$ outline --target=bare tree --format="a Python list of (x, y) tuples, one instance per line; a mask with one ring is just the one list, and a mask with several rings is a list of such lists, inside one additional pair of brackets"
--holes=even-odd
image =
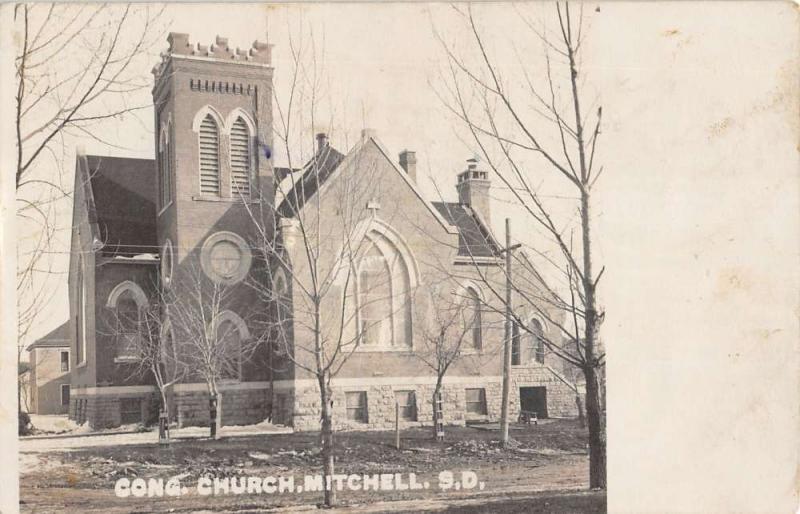
[[(58, 201), (71, 195), (68, 169), (71, 138), (87, 137), (112, 147), (116, 145), (102, 137), (102, 122), (136, 115), (151, 106), (144, 95), (140, 103), (130, 103), (138, 91), (146, 93), (150, 82), (138, 72), (139, 63), (151, 58), (148, 52), (161, 36), (162, 9), (149, 6), (70, 5), (55, 4), (16, 4), (14, 11), (14, 23), (19, 35), (15, 65), (15, 118), (17, 219), (24, 229), (18, 246), (17, 296), (18, 300), (18, 341), (24, 341), (30, 329), (53, 295), (52, 278), (65, 272), (59, 270), (55, 257), (59, 231), (63, 229), (56, 218)], [(23, 355), (19, 347), (18, 360)]]
[(436, 404), (442, 389), (444, 377), (453, 364), (467, 356), (471, 350), (479, 350), (482, 343), (481, 334), (484, 326), (480, 299), (473, 297), (466, 291), (449, 281), (437, 282), (430, 280), (425, 280), (429, 287), (424, 291), (418, 289), (415, 304), (417, 313), (415, 318), (423, 321), (417, 335), (414, 355), (436, 374), (436, 381), (432, 397), (433, 409), (433, 435), (437, 438), (438, 414)]
[(167, 297), (165, 313), (174, 346), (174, 362), (186, 367), (188, 377), (201, 379), (205, 382), (209, 396), (210, 438), (220, 438), (223, 409), (220, 385), (226, 381), (240, 379), (244, 364), (252, 359), (262, 345), (264, 339), (243, 329), (254, 319), (253, 309), (243, 308), (238, 294), (244, 286), (229, 285), (206, 278), (199, 266), (187, 262), (181, 271), (176, 273), (169, 290), (164, 293)]
[[(266, 278), (253, 284), (264, 301), (274, 305), (272, 318), (266, 320), (264, 332), (272, 334), (272, 351), (296, 370), (313, 378), (317, 386), (320, 405), (320, 438), (323, 475), (334, 475), (334, 424), (332, 381), (358, 348), (370, 342), (375, 331), (380, 330), (382, 319), (360, 315), (387, 303), (389, 285), (379, 280), (356, 288), (359, 266), (370, 259), (373, 243), (364, 235), (374, 213), (366, 208), (378, 196), (380, 185), (372, 162), (360, 162), (359, 149), (370, 142), (366, 135), (344, 156), (329, 144), (327, 135), (334, 132), (333, 114), (323, 119), (324, 106), (329, 98), (324, 69), (324, 53), (312, 29), (291, 30), (287, 46), (290, 64), (284, 75), (286, 82), (276, 86), (275, 112), (273, 132), (276, 152), (283, 152), (287, 168), (276, 169), (275, 198), (260, 202), (250, 213), (257, 233), (254, 243), (264, 264)], [(329, 507), (336, 503), (336, 489), (325, 487), (324, 504)], [(321, 131), (319, 135), (309, 137), (308, 125)]]
[[(267, 279), (253, 284), (264, 301), (273, 305), (273, 318), (264, 321), (264, 331), (271, 334), (273, 350), (285, 361), (315, 378), (319, 391), (321, 431), (321, 450), (324, 476), (334, 474), (333, 419), (331, 382), (355, 351), (369, 339), (370, 333), (380, 325), (380, 319), (363, 320), (359, 315), (388, 298), (388, 285), (380, 280), (368, 286), (375, 295), (365, 299), (364, 286), (356, 293), (356, 275), (359, 264), (368, 259), (372, 243), (364, 236), (365, 224), (369, 222), (369, 215), (364, 207), (371, 197), (375, 182), (368, 179), (370, 172), (363, 168), (358, 169), (358, 176), (344, 171), (327, 187), (310, 186), (325, 181), (333, 150), (328, 146), (320, 149), (303, 169), (302, 177), (289, 186), (285, 200), (264, 218), (253, 212), (253, 218), (258, 229), (257, 249), (266, 264)], [(335, 489), (325, 489), (325, 505), (335, 505)], [(280, 229), (274, 234), (265, 220), (277, 219)], [(302, 197), (309, 194), (305, 188), (313, 188), (313, 198), (302, 206)], [(360, 165), (350, 163), (351, 172)]]
[(169, 421), (171, 417), (169, 395), (172, 386), (181, 381), (188, 375), (188, 367), (184, 361), (184, 356), (176, 350), (171, 323), (167, 315), (170, 311), (170, 296), (156, 289), (156, 293), (151, 296), (145, 305), (141, 306), (133, 302), (119, 302), (104, 318), (105, 322), (101, 330), (114, 338), (120, 362), (128, 363), (127, 370), (129, 378), (138, 380), (151, 375), (159, 392), (160, 401), (159, 424), (159, 441), (169, 443)]
[(21, 396), (21, 410), (23, 407), (25, 412), (30, 412), (30, 401), (31, 391), (30, 389), (32, 384), (31, 379), (31, 366), (27, 363), (23, 362), (18, 365), (18, 380)]
[[(598, 304), (597, 293), (603, 269), (596, 273), (592, 228), (594, 187), (602, 172), (595, 159), (603, 109), (594, 103), (587, 111), (585, 104), (581, 52), (587, 24), (581, 3), (577, 17), (569, 4), (556, 4), (554, 13), (555, 23), (537, 21), (521, 8), (517, 12), (518, 21), (527, 32), (512, 30), (513, 38), (504, 57), (517, 52), (510, 71), (504, 68), (505, 59), (497, 58), (495, 40), (490, 44), (472, 7), (459, 11), (467, 28), (470, 49), (462, 53), (439, 36), (448, 64), (440, 94), (443, 103), (466, 129), (471, 144), (507, 189), (511, 197), (555, 249), (552, 253), (540, 247), (532, 250), (547, 266), (551, 266), (566, 292), (560, 294), (554, 289), (533, 298), (527, 277), (536, 276), (529, 260), (521, 254), (515, 254), (515, 269), (527, 266), (530, 273), (516, 273), (510, 279), (514, 295), (523, 301), (512, 304), (512, 316), (520, 328), (530, 330), (517, 307), (533, 308), (549, 322), (558, 327), (564, 341), (544, 339), (550, 352), (581, 370), (586, 384), (586, 414), (589, 430), (590, 462), (590, 487), (606, 487), (606, 435), (602, 379), (606, 356), (599, 346), (599, 330), (605, 314)], [(540, 65), (532, 60), (531, 54), (518, 46), (532, 42), (542, 45), (544, 60)], [(556, 308), (565, 314), (564, 319), (550, 315), (541, 305)], [(554, 202), (571, 202), (571, 207), (553, 206)], [(503, 292), (493, 288), (493, 293), (503, 302)], [(548, 196), (543, 193), (543, 183), (552, 188)], [(539, 234), (526, 233), (524, 237), (533, 238)]]

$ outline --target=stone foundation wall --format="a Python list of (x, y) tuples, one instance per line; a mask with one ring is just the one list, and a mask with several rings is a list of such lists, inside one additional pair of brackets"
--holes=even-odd
[[(400, 391), (413, 391), (416, 399), (416, 420), (402, 420), (402, 427), (431, 426), (433, 418), (433, 398), (434, 384), (405, 385), (401, 377), (396, 384), (371, 384), (363, 386), (333, 386), (333, 413), (335, 430), (385, 430), (394, 428), (395, 416), (395, 392)], [(474, 380), (445, 383), (442, 388), (444, 421), (446, 425), (463, 425), (469, 420), (498, 421), (501, 415), (502, 401), (502, 381), (497, 377), (474, 377)], [(576, 417), (578, 413), (574, 389), (568, 385), (553, 371), (543, 366), (513, 367), (510, 394), (510, 420), (516, 420), (520, 407), (519, 387), (545, 387), (549, 417)], [(141, 422), (157, 421), (158, 396), (154, 393), (122, 394), (112, 395), (76, 395), (71, 398), (69, 413), (70, 419), (77, 420), (80, 415), (94, 428), (108, 428), (121, 425), (120, 400), (131, 397), (141, 398)], [(294, 389), (277, 389), (274, 396), (273, 423), (293, 426), (296, 431), (315, 431), (320, 429), (319, 394), (315, 385), (306, 384)], [(222, 425), (242, 425), (258, 423), (266, 419), (270, 406), (270, 395), (267, 387), (255, 389), (230, 389), (222, 391)], [(191, 391), (173, 391), (171, 414), (180, 426), (207, 426), (209, 421), (208, 394), (205, 390)], [(346, 392), (364, 391), (367, 395), (367, 421), (363, 422), (347, 419)], [(466, 392), (467, 388), (484, 388), (486, 400), (486, 415), (466, 413)]]
[[(395, 401), (395, 391), (414, 391), (416, 403), (416, 420), (401, 420), (402, 427), (429, 426), (433, 424), (433, 400), (434, 384), (410, 385), (399, 384), (395, 385), (381, 385), (333, 387), (333, 408), (334, 428), (338, 430), (384, 430), (394, 428), (396, 412)], [(489, 415), (480, 417), (488, 420), (495, 412), (499, 418), (499, 384), (481, 383), (475, 385), (455, 384), (444, 384), (442, 388), (443, 410), (444, 424), (449, 425), (464, 425), (468, 418), (466, 414), (466, 395), (465, 391), (467, 387), (485, 387), (487, 391), (487, 404), (492, 404), (489, 400), (490, 391), (497, 391), (498, 397), (496, 410), (489, 406)], [(319, 393), (316, 387), (300, 387), (296, 392), (296, 399), (293, 420), (293, 426), (296, 431), (312, 431), (320, 429)], [(347, 419), (346, 392), (367, 391), (367, 423)]]
[(122, 393), (113, 395), (79, 395), (70, 399), (69, 419), (79, 422), (83, 420), (93, 429), (113, 428), (122, 425), (121, 402), (122, 398), (135, 398), (140, 400), (139, 408), (140, 412), (137, 421), (131, 420), (132, 423), (141, 423), (145, 424), (157, 422), (157, 411), (159, 403), (158, 395), (151, 393)]
[[(257, 424), (267, 417), (269, 396), (267, 388), (259, 389), (239, 389), (223, 390), (221, 394), (222, 426)], [(179, 426), (207, 426), (209, 422), (209, 395), (207, 391), (176, 391), (173, 396), (174, 404), (173, 408)]]
[[(333, 387), (333, 408), (334, 428), (338, 430), (383, 430), (395, 428), (395, 391), (414, 391), (416, 399), (416, 421), (401, 420), (402, 426), (430, 426), (433, 421), (433, 397), (434, 384), (403, 385), (401, 377), (398, 384)], [(502, 380), (495, 377), (489, 378), (475, 377), (475, 382), (445, 383), (442, 388), (444, 423), (448, 425), (464, 425), (466, 421), (500, 421), (502, 406)], [(577, 407), (575, 401), (575, 391), (548, 368), (542, 366), (513, 368), (510, 392), (509, 417), (513, 421), (518, 418), (520, 407), (520, 387), (546, 387), (548, 415), (552, 417), (577, 417)], [(320, 429), (319, 393), (316, 386), (301, 386), (295, 391), (292, 424), (296, 431), (314, 431)], [(346, 392), (366, 391), (367, 395), (367, 422), (362, 422), (347, 419)], [(466, 413), (466, 392), (467, 388), (484, 388), (486, 401), (486, 415)]]
[(532, 366), (528, 367), (512, 367), (511, 377), (510, 412), (514, 419), (518, 416), (520, 408), (520, 402), (519, 387), (546, 387), (547, 408), (549, 417), (578, 417), (578, 411), (575, 399), (576, 391), (565, 383), (556, 373), (544, 366)]

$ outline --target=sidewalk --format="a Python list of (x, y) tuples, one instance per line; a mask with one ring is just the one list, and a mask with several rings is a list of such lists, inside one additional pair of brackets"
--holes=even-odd
[[(89, 447), (150, 444), (158, 444), (158, 433), (156, 429), (148, 432), (136, 432), (132, 431), (116, 432), (84, 432), (73, 434), (58, 434), (47, 436), (39, 436), (21, 437), (19, 451), (33, 453), (57, 450), (69, 450)], [(264, 423), (264, 424), (240, 426), (228, 426), (220, 428), (220, 433), (223, 438), (293, 433), (290, 427), (277, 426)], [(170, 432), (171, 440), (203, 439), (208, 437), (209, 431), (208, 427), (188, 427), (177, 429), (173, 428)]]

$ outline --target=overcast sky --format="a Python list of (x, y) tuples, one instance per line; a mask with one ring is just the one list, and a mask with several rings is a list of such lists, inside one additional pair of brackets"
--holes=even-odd
[[(607, 267), (601, 297), (607, 313), (602, 335), (608, 350), (611, 508), (615, 497), (652, 485), (655, 476), (665, 476), (670, 488), (648, 488), (648, 495), (628, 497), (625, 505), (633, 511), (658, 510), (669, 501), (677, 509), (703, 511), (704, 500), (717, 511), (735, 507), (746, 511), (755, 497), (782, 499), (793, 489), (797, 458), (798, 221), (798, 11), (789, 3), (615, 3), (586, 6), (589, 27), (584, 69), (586, 87), (605, 108), (600, 158), (606, 170), (599, 184), (596, 238), (601, 262)], [(310, 5), (272, 8), (238, 5), (170, 6), (171, 31), (190, 33), (191, 42), (211, 43), (216, 34), (227, 36), (231, 46), (248, 47), (255, 38), (273, 43), (276, 84), (287, 66), (287, 25), (303, 20), (325, 39), (325, 61), (340, 127), (331, 142), (344, 150), (363, 126), (371, 127), (394, 154), (405, 148), (417, 150), (422, 184), (433, 200), (437, 194), (427, 173), (450, 195), (454, 192), (455, 175), (475, 152), (459, 135), (434, 92), (444, 60), (433, 30), (434, 26), (456, 42), (463, 23), (448, 5)], [(153, 157), (151, 128), (130, 122), (116, 128), (126, 150), (104, 148), (92, 141), (83, 142), (90, 153)], [(502, 53), (517, 18), (509, 4), (482, 5), (479, 20)], [(46, 332), (68, 316), (64, 286), (35, 335)], [(493, 220), (496, 231), (513, 211), (499, 189)], [(753, 470), (753, 482), (744, 487), (732, 487), (744, 468)], [(675, 437), (702, 424), (704, 434), (685, 438), (674, 449)], [(711, 488), (731, 485), (725, 499), (704, 495)], [(534, 7), (535, 15), (552, 16), (549, 4)], [(659, 448), (670, 444), (675, 458), (665, 459)], [(761, 482), (758, 475), (787, 477), (783, 481)], [(787, 442), (789, 449), (776, 452), (773, 441)], [(519, 41), (522, 53), (539, 48)], [(522, 220), (514, 228), (523, 233), (530, 225)], [(688, 458), (703, 473), (686, 469)], [(535, 231), (519, 235), (535, 242)], [(152, 63), (140, 71), (148, 78)]]

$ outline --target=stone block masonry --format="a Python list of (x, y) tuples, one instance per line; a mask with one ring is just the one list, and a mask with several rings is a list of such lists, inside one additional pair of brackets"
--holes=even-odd
[[(377, 383), (366, 378), (363, 385), (333, 385), (333, 423), (336, 430), (388, 430), (394, 428), (397, 393), (411, 391), (414, 395), (416, 409), (410, 420), (402, 420), (402, 427), (431, 426), (433, 421), (433, 400), (434, 384), (410, 378), (399, 377)], [(485, 377), (475, 376), (446, 381), (442, 389), (444, 424), (449, 425), (463, 425), (468, 421), (499, 421), (502, 408), (502, 380), (498, 377)], [(510, 398), (510, 420), (516, 421), (520, 408), (520, 387), (539, 387), (545, 389), (547, 413), (550, 417), (577, 417), (576, 388), (555, 371), (545, 365), (512, 367)], [(145, 423), (157, 410), (159, 398), (155, 393), (121, 393), (117, 394), (75, 395), (70, 403), (70, 419), (88, 421), (91, 427), (97, 429), (115, 427), (123, 423), (123, 403), (125, 398), (139, 398), (141, 412), (138, 419)], [(273, 422), (293, 426), (296, 431), (315, 431), (320, 429), (320, 401), (317, 386), (310, 382), (295, 382), (295, 388), (277, 388), (274, 397)], [(242, 387), (234, 385), (222, 390), (222, 422), (223, 426), (255, 424), (266, 419), (270, 409), (271, 396), (268, 387)], [(209, 422), (208, 392), (194, 383), (191, 388), (173, 390), (171, 414), (179, 426), (207, 426)], [(366, 392), (366, 408), (365, 419), (357, 420), (352, 411), (348, 417), (347, 393)], [(485, 414), (467, 412), (467, 389), (484, 389), (485, 405)], [(128, 421), (133, 414), (131, 402), (125, 402)]]
[[(153, 415), (157, 410), (160, 399), (153, 393), (120, 393), (112, 395), (76, 395), (70, 400), (69, 418), (79, 423), (87, 422), (90, 428), (97, 430), (117, 427), (123, 424), (145, 423), (144, 424), (157, 422), (157, 415)], [(128, 410), (123, 414), (123, 402)]]
[[(268, 390), (264, 388), (256, 389), (230, 389), (221, 391), (222, 426), (256, 424), (266, 419), (268, 411)], [(174, 410), (179, 426), (207, 426), (209, 422), (209, 393), (203, 390), (175, 391), (174, 396)]]
[[(130, 423), (157, 423), (157, 417), (161, 399), (157, 393), (115, 393), (113, 394), (75, 395), (70, 402), (69, 418), (77, 422), (87, 422), (92, 429), (100, 429), (111, 428)], [(267, 388), (255, 389), (231, 389), (222, 391), (222, 426), (256, 424), (267, 417), (269, 396)], [(208, 393), (203, 390), (172, 392), (171, 418), (181, 426), (207, 426), (209, 421)]]
[[(416, 418), (412, 421), (405, 420), (401, 422), (403, 427), (420, 426), (430, 426), (433, 422), (433, 400), (434, 384), (404, 385), (402, 377), (396, 384), (366, 384), (362, 386), (333, 386), (333, 407), (334, 429), (339, 430), (386, 430), (394, 428), (395, 418), (395, 393), (399, 391), (414, 391), (416, 403)], [(463, 425), (468, 421), (500, 421), (502, 407), (502, 380), (498, 377), (476, 377), (468, 382), (445, 383), (442, 388), (444, 424), (449, 425)], [(546, 391), (547, 412), (550, 417), (577, 417), (577, 407), (575, 401), (575, 388), (549, 368), (543, 366), (517, 367), (512, 370), (509, 416), (513, 422), (517, 419), (520, 409), (520, 387), (544, 387)], [(318, 389), (312, 385), (301, 385), (295, 390), (292, 423), (296, 431), (315, 431), (320, 429), (320, 402)], [(346, 402), (347, 392), (367, 392), (367, 408), (366, 421), (349, 419)], [(467, 412), (466, 393), (467, 388), (484, 389), (486, 415)]]

